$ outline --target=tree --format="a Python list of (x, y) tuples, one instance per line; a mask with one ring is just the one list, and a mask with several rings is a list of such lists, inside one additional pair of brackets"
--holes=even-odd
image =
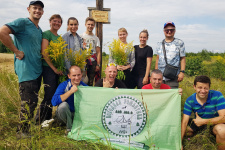
[(13, 52), (9, 49), (0, 41), (0, 53), (11, 53)]

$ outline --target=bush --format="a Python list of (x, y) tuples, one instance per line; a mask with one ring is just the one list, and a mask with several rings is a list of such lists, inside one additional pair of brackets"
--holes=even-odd
[(193, 57), (187, 57), (186, 62), (186, 67), (185, 71), (186, 69), (186, 74), (190, 76), (193, 76), (198, 75), (202, 73), (203, 63), (202, 65), (203, 59), (199, 56), (195, 56)]

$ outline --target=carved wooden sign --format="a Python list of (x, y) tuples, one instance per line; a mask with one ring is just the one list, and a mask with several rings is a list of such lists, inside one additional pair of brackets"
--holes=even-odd
[(92, 10), (91, 12), (92, 16), (95, 20), (96, 22), (100, 22), (107, 23), (109, 22), (108, 11), (102, 11), (96, 10)]

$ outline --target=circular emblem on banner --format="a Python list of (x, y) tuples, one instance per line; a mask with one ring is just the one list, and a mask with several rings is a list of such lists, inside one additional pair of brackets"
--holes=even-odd
[(102, 122), (105, 129), (111, 134), (117, 137), (122, 138), (129, 138), (129, 136), (133, 137), (139, 135), (145, 126), (146, 122), (146, 111), (143, 105), (139, 100), (132, 96), (128, 95), (120, 95), (111, 99), (105, 106), (103, 110), (102, 117)]

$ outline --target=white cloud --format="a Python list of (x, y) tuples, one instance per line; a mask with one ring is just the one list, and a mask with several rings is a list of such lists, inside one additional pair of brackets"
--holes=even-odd
[[(121, 27), (125, 27), (129, 32), (128, 41), (134, 40), (134, 44), (139, 44), (138, 36), (140, 31), (144, 29), (148, 30), (150, 35), (149, 37), (148, 44), (155, 50), (157, 42), (162, 40), (164, 37), (162, 29), (165, 22), (170, 20), (175, 22), (177, 28), (176, 37), (182, 39), (185, 43), (187, 52), (201, 51), (203, 48), (224, 52), (225, 48), (225, 44), (223, 35), (225, 35), (225, 8), (224, 10), (225, 1), (221, 0), (213, 0), (215, 1), (207, 0), (160, 0), (162, 1), (144, 0), (140, 1), (136, 0), (104, 0), (104, 8), (111, 8), (111, 24), (103, 24), (103, 44), (113, 40), (113, 38), (117, 38), (117, 30)], [(84, 21), (89, 14), (87, 7), (95, 7), (97, 1), (93, 0), (43, 0), (45, 5), (43, 18), (41, 18), (40, 25), (43, 30), (44, 31), (49, 29), (49, 24), (48, 20), (50, 16), (56, 13), (62, 15), (64, 22), (58, 34), (64, 34), (66, 31), (66, 22), (69, 17), (76, 17), (79, 21), (79, 28), (78, 33), (80, 34), (85, 31)], [(0, 13), (0, 26), (17, 18), (24, 17), (28, 17), (28, 13), (26, 9), (30, 1), (18, 0), (11, 1), (7, 0), (1, 0)], [(213, 24), (217, 25), (217, 28), (212, 28)], [(107, 47), (103, 47), (105, 51), (108, 52)]]

